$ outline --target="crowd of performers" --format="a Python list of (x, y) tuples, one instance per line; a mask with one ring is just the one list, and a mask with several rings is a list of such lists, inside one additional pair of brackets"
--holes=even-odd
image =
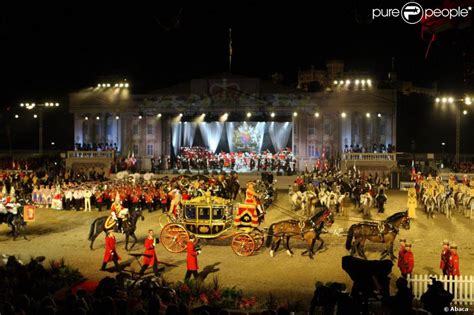
[(296, 159), (291, 150), (287, 148), (277, 153), (273, 153), (266, 151), (261, 153), (251, 152), (229, 152), (231, 153), (221, 152), (216, 154), (203, 147), (182, 147), (179, 154), (176, 158), (176, 167), (179, 169), (212, 169), (210, 170), (222, 169), (240, 172), (241, 171), (281, 171), (287, 173), (293, 173), (296, 168)]
[(356, 208), (370, 210), (371, 207), (377, 207), (380, 213), (384, 212), (384, 205), (388, 198), (385, 192), (390, 185), (390, 180), (388, 175), (375, 173), (374, 175), (361, 173), (358, 169), (348, 169), (346, 173), (334, 168), (323, 170), (315, 168), (312, 172), (306, 171), (301, 175), (296, 177), (293, 185), (289, 187), (289, 193), (290, 203), (295, 211), (304, 210), (308, 213), (312, 213), (312, 209), (320, 205), (325, 206), (339, 213), (343, 213), (345, 208), (350, 206), (352, 202)]
[[(183, 201), (196, 197), (210, 195), (235, 200), (241, 189), (237, 172), (213, 174), (208, 176), (200, 175), (170, 177), (166, 176), (159, 178), (150, 173), (144, 175), (121, 173), (114, 179), (105, 181), (77, 181), (60, 178), (50, 179), (46, 176), (40, 179), (32, 172), (15, 172), (10, 174), (6, 174), (0, 183), (0, 198), (4, 204), (8, 204), (20, 199), (26, 204), (33, 204), (40, 207), (62, 210), (90, 211), (94, 208), (99, 211), (111, 209), (112, 216), (120, 222), (128, 216), (128, 211), (141, 210), (169, 212), (173, 216), (177, 215)], [(255, 183), (250, 183), (247, 188), (247, 199), (253, 200), (262, 198), (262, 203), (268, 199), (261, 186), (262, 180)], [(269, 183), (265, 188), (272, 183), (271, 179)], [(263, 210), (263, 206), (258, 208)]]
[(418, 201), (425, 207), (428, 217), (432, 217), (434, 211), (441, 213), (450, 218), (454, 210), (457, 210), (461, 212), (466, 216), (472, 217), (472, 212), (474, 209), (474, 177), (470, 178), (466, 174), (459, 180), (454, 174), (450, 173), (447, 182), (442, 180), (440, 176), (435, 177), (429, 174), (425, 177), (419, 171), (413, 178)]

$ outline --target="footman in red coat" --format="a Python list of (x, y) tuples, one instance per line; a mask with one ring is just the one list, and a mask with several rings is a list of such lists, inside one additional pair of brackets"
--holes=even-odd
[(443, 273), (443, 275), (448, 275), (449, 273), (449, 263), (450, 255), (449, 242), (448, 240), (444, 240), (443, 242), (443, 246), (441, 254), (440, 267)]
[(143, 264), (141, 269), (140, 274), (144, 274), (144, 273), (149, 266), (153, 267), (154, 274), (159, 277), (158, 262), (158, 261), (155, 250), (156, 243), (157, 243), (154, 235), (154, 231), (151, 229), (149, 230), (148, 231), (148, 235), (144, 243), (145, 250), (143, 256)]
[(453, 244), (451, 244), (450, 249), (451, 254), (449, 258), (448, 269), (448, 275), (453, 276), (460, 276), (459, 259), (459, 257), (457, 251), (457, 245)]
[(116, 240), (114, 234), (112, 230), (109, 230), (105, 239), (106, 243), (106, 245), (103, 262), (102, 266), (100, 270), (104, 271), (108, 262), (113, 262), (117, 271), (119, 268), (118, 260), (122, 260), (121, 259), (116, 250)]
[(192, 274), (197, 281), (198, 278), (198, 267), (197, 256), (199, 255), (200, 251), (201, 250), (196, 250), (195, 244), (196, 240), (195, 236), (191, 235), (189, 240), (187, 244), (187, 271), (185, 277), (185, 281), (189, 280)]
[(402, 277), (406, 278), (407, 276), (412, 274), (414, 266), (414, 258), (413, 253), (411, 250), (411, 244), (407, 243), (406, 242), (403, 251), (403, 253), (400, 258), (398, 267), (399, 266), (402, 276)]

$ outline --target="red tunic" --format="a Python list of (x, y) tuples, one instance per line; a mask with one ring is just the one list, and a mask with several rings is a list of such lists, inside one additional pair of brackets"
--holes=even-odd
[(401, 268), (402, 262), (404, 258), (404, 255), (406, 251), (404, 246), (401, 246), (399, 251), (398, 258), (397, 266), (400, 268)]
[(444, 250), (443, 250), (441, 254), (440, 267), (440, 269), (444, 270), (447, 267), (446, 264), (449, 263), (450, 254), (450, 250), (448, 249)]
[(103, 262), (110, 262), (114, 260), (113, 258), (115, 254), (117, 258), (117, 260), (121, 260), (120, 256), (117, 254), (116, 249), (116, 241), (115, 236), (109, 237), (111, 236), (106, 236), (105, 241), (106, 239), (106, 245)]
[[(153, 244), (154, 243), (154, 239), (152, 239), (146, 238), (144, 243), (145, 251), (144, 250), (144, 255), (148, 255), (147, 256), (143, 256), (143, 264), (152, 265), (155, 263), (155, 258), (157, 261), (155, 250), (155, 248)], [(150, 257), (146, 257), (148, 256), (152, 256)]]
[(198, 266), (197, 257), (198, 253), (195, 250), (193, 242), (189, 241), (187, 244), (187, 270), (192, 270), (190, 271), (198, 270)]
[(398, 265), (402, 274), (407, 274), (412, 273), (414, 265), (414, 259), (413, 252), (411, 251), (403, 250), (404, 252), (401, 257), (402, 260), (399, 260)]
[(458, 276), (460, 275), (459, 262), (459, 257), (457, 253), (452, 253), (449, 258), (449, 268), (448, 275), (453, 276)]

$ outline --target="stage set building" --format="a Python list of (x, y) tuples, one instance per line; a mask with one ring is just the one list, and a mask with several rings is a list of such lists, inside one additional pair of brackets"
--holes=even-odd
[(196, 145), (205, 146), (216, 152), (227, 151), (277, 151), (290, 147), (297, 158), (299, 169), (321, 157), (338, 157), (349, 148), (364, 147), (372, 149), (373, 145), (396, 145), (396, 118), (397, 90), (385, 81), (379, 81), (368, 74), (344, 71), (344, 63), (340, 61), (329, 61), (326, 70), (309, 69), (298, 73), (298, 87), (292, 88), (279, 84), (278, 75), (268, 80), (232, 74), (221, 74), (193, 80), (145, 94), (133, 94), (133, 83), (124, 81), (100, 83), (97, 87), (85, 89), (70, 94), (70, 111), (74, 116), (74, 139), (76, 144), (103, 144), (116, 145), (120, 154), (126, 156), (132, 153), (139, 159), (147, 159), (163, 155), (172, 157), (179, 153), (180, 147)]

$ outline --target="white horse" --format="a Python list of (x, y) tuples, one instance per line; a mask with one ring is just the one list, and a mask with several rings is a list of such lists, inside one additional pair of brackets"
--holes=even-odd
[(312, 191), (305, 191), (303, 194), (303, 209), (305, 213), (306, 216), (310, 217), (314, 215), (314, 211), (316, 207), (317, 201), (318, 203), (318, 198), (316, 193)]
[(303, 209), (305, 200), (304, 199), (304, 195), (299, 191), (295, 192), (291, 191), (289, 193), (289, 200), (291, 207), (292, 210), (294, 211), (298, 211)]
[(441, 208), (447, 218), (451, 218), (452, 216), (452, 212), (456, 207), (455, 201), (453, 197), (452, 196), (448, 196), (444, 201)]
[(373, 205), (373, 198), (369, 192), (366, 192), (360, 196), (360, 208), (362, 209), (364, 217), (369, 218), (370, 218), (370, 210)]
[(351, 200), (349, 192), (345, 192), (347, 193), (341, 194), (338, 198), (337, 203), (339, 206), (340, 212), (342, 215), (346, 215), (346, 213), (345, 209), (349, 207), (350, 207), (351, 201)]
[(464, 209), (464, 216), (467, 216), (472, 219), (472, 217), (474, 209), (474, 195), (472, 198), (469, 194), (469, 198), (465, 198)]
[(436, 207), (436, 201), (433, 196), (428, 196), (425, 202), (426, 203), (424, 203), (428, 218), (433, 218), (433, 213)]

